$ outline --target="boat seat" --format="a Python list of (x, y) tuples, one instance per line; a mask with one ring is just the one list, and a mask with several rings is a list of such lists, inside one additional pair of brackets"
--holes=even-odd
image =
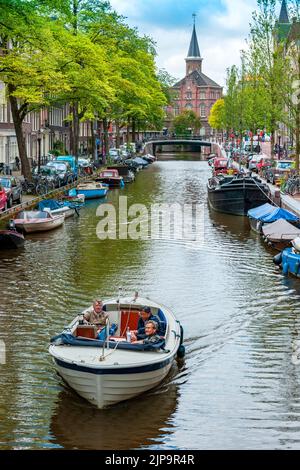
[(97, 337), (97, 327), (93, 325), (79, 325), (76, 330), (75, 335), (77, 337), (81, 337), (85, 338), (94, 339)]
[(121, 310), (120, 332), (120, 335), (126, 336), (126, 333), (128, 326), (130, 330), (136, 330), (137, 328), (138, 321), (140, 317), (139, 315), (139, 311), (135, 310), (127, 311), (129, 310)]
[(165, 336), (167, 327), (167, 320), (162, 310), (160, 308), (157, 313), (157, 315), (160, 321), (160, 332), (161, 336)]

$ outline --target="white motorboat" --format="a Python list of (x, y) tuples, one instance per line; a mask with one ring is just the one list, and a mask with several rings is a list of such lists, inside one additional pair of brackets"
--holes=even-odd
[(14, 221), (16, 228), (22, 232), (29, 233), (49, 231), (59, 227), (64, 223), (65, 218), (65, 214), (56, 215), (52, 215), (49, 211), (45, 210), (43, 211), (23, 211), (19, 213)]
[[(132, 300), (125, 298), (119, 300), (111, 299), (104, 301), (104, 308), (109, 314), (109, 323), (106, 328), (109, 332), (109, 324), (117, 324), (118, 328), (113, 336), (108, 336), (106, 341), (96, 339), (96, 326), (83, 324), (82, 315), (78, 315), (66, 329), (59, 335), (52, 338), (49, 353), (53, 358), (56, 370), (66, 383), (81, 396), (100, 409), (134, 397), (158, 385), (168, 374), (176, 356), (182, 357), (184, 352), (182, 327), (170, 310), (148, 299), (140, 298)], [(126, 333), (128, 329), (136, 329), (140, 312), (143, 306), (148, 306), (153, 314), (159, 317), (161, 325), (165, 334), (160, 344), (154, 345), (135, 344), (126, 341)]]

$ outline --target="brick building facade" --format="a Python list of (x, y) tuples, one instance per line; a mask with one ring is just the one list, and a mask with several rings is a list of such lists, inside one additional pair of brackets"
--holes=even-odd
[(203, 59), (201, 56), (197, 36), (195, 24), (194, 24), (191, 41), (186, 62), (186, 75), (183, 79), (176, 83), (172, 89), (174, 93), (173, 105), (167, 108), (168, 120), (168, 128), (172, 125), (171, 120), (185, 110), (189, 110), (194, 111), (201, 120), (202, 126), (199, 134), (208, 139), (215, 134), (213, 130), (209, 125), (208, 120), (211, 108), (216, 101), (222, 97), (223, 92), (223, 88), (203, 73), (202, 68)]

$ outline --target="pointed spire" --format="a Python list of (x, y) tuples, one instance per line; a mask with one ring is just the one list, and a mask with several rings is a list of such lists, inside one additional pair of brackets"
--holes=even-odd
[(188, 53), (188, 58), (193, 58), (197, 57), (201, 58), (201, 56), (198, 41), (197, 37), (195, 21), (196, 17), (196, 14), (193, 14), (194, 21), (193, 30), (191, 41)]
[(288, 24), (290, 23), (288, 13), (287, 7), (286, 0), (283, 0), (282, 3), (279, 19), (279, 23), (282, 24)]

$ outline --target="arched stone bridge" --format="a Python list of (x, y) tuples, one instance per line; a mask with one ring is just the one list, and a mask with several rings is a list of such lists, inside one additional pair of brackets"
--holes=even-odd
[(195, 144), (201, 147), (210, 147), (210, 153), (214, 153), (219, 156), (225, 156), (222, 148), (219, 143), (215, 142), (206, 141), (199, 137), (194, 136), (192, 137), (161, 137), (153, 138), (146, 143), (144, 152), (149, 153), (156, 156), (156, 148), (169, 145), (188, 145)]

